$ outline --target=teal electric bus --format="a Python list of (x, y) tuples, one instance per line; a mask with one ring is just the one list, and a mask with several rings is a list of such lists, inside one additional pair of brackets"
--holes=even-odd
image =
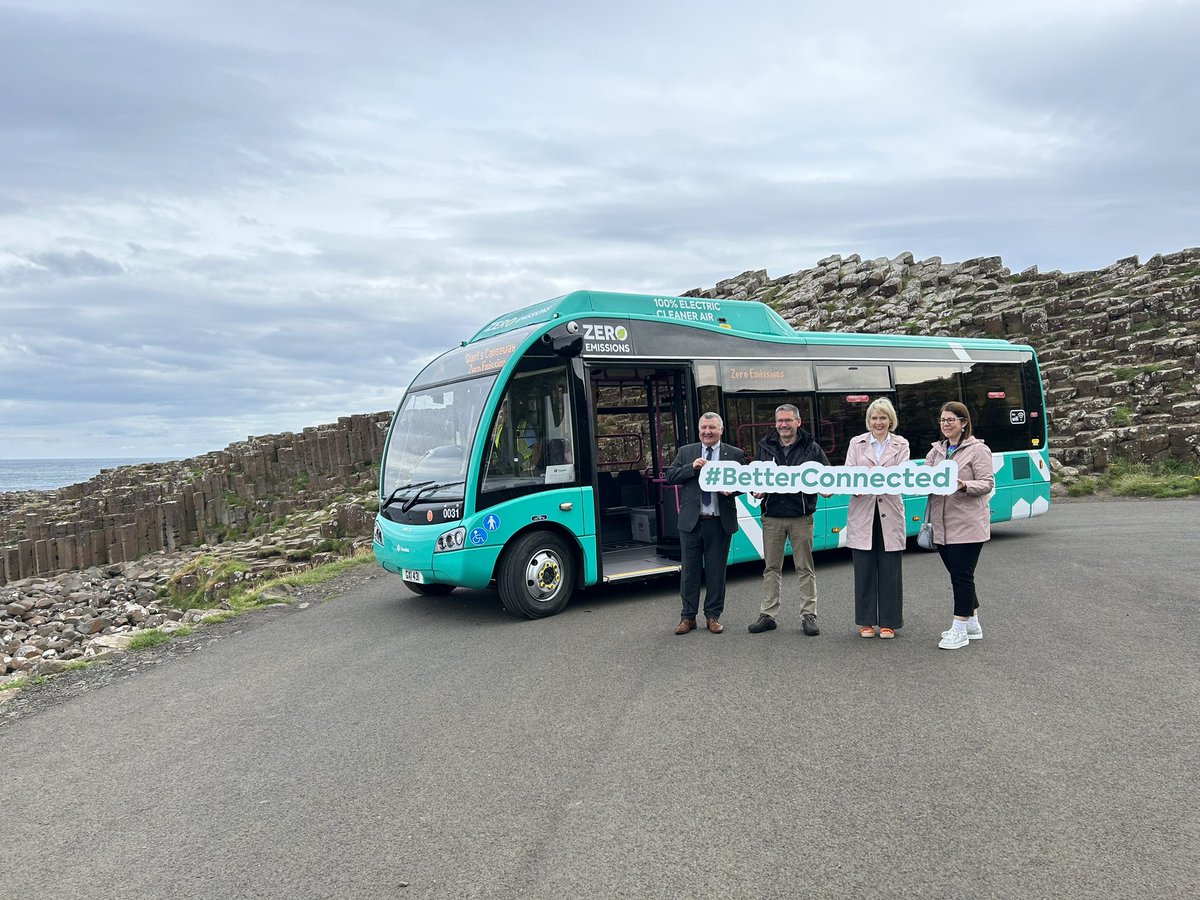
[[(865, 407), (876, 397), (890, 398), (917, 460), (939, 436), (936, 418), (942, 402), (960, 399), (971, 412), (976, 434), (992, 448), (997, 487), (990, 501), (993, 522), (1040, 515), (1048, 510), (1050, 493), (1047, 427), (1041, 379), (1034, 349), (1000, 340), (795, 332), (773, 309), (756, 302), (590, 292), (576, 292), (498, 317), (464, 343), (434, 359), (415, 378), (396, 410), (385, 449), (373, 549), (379, 562), (418, 594), (441, 595), (458, 586), (482, 589), (494, 583), (507, 610), (533, 619), (558, 613), (579, 587), (679, 572), (678, 496), (663, 476), (679, 446), (696, 440), (698, 415), (714, 409), (725, 419), (724, 438), (755, 458), (758, 441), (772, 430), (776, 405), (793, 403), (835, 466), (843, 463), (848, 440), (865, 430)], [(730, 563), (762, 559), (762, 532), (757, 500), (743, 494), (737, 498), (740, 526), (730, 549)], [(844, 546), (847, 497), (820, 498), (814, 522), (815, 550)], [(926, 498), (906, 497), (910, 536), (916, 534)]]

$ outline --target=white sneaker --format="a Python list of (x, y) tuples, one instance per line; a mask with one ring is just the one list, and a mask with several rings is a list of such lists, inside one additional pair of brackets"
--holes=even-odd
[[(967, 633), (968, 639), (972, 641), (982, 639), (983, 635), (981, 624), (974, 627), (967, 625)], [(953, 629), (942, 632), (942, 638), (946, 638), (950, 634)]]
[(951, 629), (943, 633), (942, 638), (938, 646), (943, 649), (957, 649), (969, 645), (969, 638), (967, 632)]

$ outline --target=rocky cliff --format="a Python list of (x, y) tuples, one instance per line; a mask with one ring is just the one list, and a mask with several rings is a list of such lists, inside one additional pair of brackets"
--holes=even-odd
[(336, 423), (283, 434), (252, 437), (219, 451), (180, 461), (123, 467), (105, 471), (89, 481), (55, 491), (0, 493), (0, 584), (33, 576), (128, 562), (150, 553), (194, 547), (244, 544), (276, 549), (281, 558), (310, 556), (313, 547), (369, 533), (372, 516), (364, 507), (376, 487), (389, 413), (343, 417)]
[(909, 252), (891, 259), (830, 256), (811, 268), (773, 279), (764, 271), (747, 272), (708, 288), (689, 291), (686, 296), (762, 301), (778, 311), (796, 330), (1000, 337), (1034, 346), (1043, 370), (1050, 421), (1050, 452), (1059, 462), (1084, 469), (1103, 470), (1114, 456), (1140, 462), (1167, 458), (1200, 461), (1200, 247), (1154, 256), (1143, 263), (1132, 256), (1097, 271), (1040, 273), (1035, 266), (1013, 275), (998, 256), (945, 264), (937, 257), (916, 262)]

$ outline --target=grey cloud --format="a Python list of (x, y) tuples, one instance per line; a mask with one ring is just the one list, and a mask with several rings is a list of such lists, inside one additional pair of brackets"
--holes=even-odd
[(123, 266), (119, 263), (83, 250), (78, 250), (73, 253), (57, 251), (46, 251), (25, 256), (23, 263), (11, 264), (0, 270), (0, 289), (42, 284), (66, 278), (88, 278), (117, 276), (124, 272)]

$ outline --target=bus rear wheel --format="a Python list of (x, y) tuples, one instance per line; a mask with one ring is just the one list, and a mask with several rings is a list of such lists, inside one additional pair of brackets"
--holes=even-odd
[(573, 594), (575, 579), (575, 560), (565, 540), (548, 531), (535, 531), (522, 536), (504, 555), (497, 576), (497, 584), (503, 605), (511, 613), (532, 618), (541, 618), (556, 614), (562, 610)]
[(411, 591), (419, 595), (432, 596), (441, 596), (449, 593), (454, 589), (453, 585), (437, 583), (417, 583), (405, 580), (402, 582)]

